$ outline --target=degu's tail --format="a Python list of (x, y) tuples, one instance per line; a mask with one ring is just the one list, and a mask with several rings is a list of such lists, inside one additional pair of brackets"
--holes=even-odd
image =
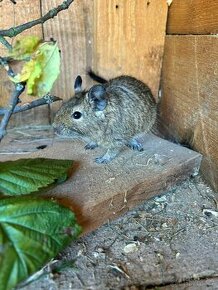
[(109, 82), (108, 81), (100, 76), (97, 75), (90, 69), (89, 68), (87, 72), (90, 77), (90, 78), (99, 83), (103, 83), (102, 84)]

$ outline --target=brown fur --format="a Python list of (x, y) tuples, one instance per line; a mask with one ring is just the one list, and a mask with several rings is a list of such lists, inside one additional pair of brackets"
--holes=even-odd
[[(75, 138), (79, 138), (89, 143), (85, 148), (92, 149), (99, 145), (107, 149), (107, 153), (103, 156), (96, 159), (97, 163), (106, 163), (113, 159), (119, 152), (124, 145), (130, 146), (132, 149), (143, 150), (142, 146), (137, 140), (137, 136), (141, 133), (150, 131), (156, 119), (156, 104), (149, 88), (142, 82), (130, 76), (120, 76), (100, 85), (94, 86), (88, 91), (81, 91), (81, 84), (77, 86), (75, 96), (63, 105), (57, 113), (54, 120), (53, 126), (57, 134)], [(74, 112), (82, 112), (81, 118), (75, 119), (72, 117)], [(95, 106), (99, 104), (99, 109)], [(101, 95), (99, 100), (97, 98)]]

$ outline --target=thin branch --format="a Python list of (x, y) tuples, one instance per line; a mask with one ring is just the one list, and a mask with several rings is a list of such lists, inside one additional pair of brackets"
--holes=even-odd
[[(43, 97), (39, 99), (33, 101), (22, 106), (18, 106), (16, 105), (20, 102), (19, 98), (23, 91), (24, 91), (25, 87), (26, 84), (21, 82), (22, 83), (19, 83), (15, 84), (15, 89), (12, 94), (8, 108), (4, 108), (0, 109), (0, 115), (4, 115), (1, 121), (0, 126), (0, 143), (6, 133), (6, 129), (9, 121), (13, 113), (16, 113), (28, 110), (41, 105), (49, 104), (56, 101), (61, 100), (61, 98), (47, 94)], [(8, 64), (7, 59), (7, 58), (0, 57), (0, 65), (3, 66), (9, 76), (14, 77), (15, 75), (14, 71), (11, 68)]]
[(21, 95), (25, 88), (25, 83), (19, 83), (15, 84), (15, 89), (12, 94), (11, 97), (9, 105), (1, 121), (0, 128), (0, 141), (2, 140), (6, 133), (6, 129), (10, 118), (13, 112), (15, 107), (19, 102), (19, 96)]
[[(33, 101), (29, 103), (27, 103), (21, 106), (16, 106), (12, 112), (13, 114), (25, 111), (33, 108), (47, 104), (50, 104), (54, 102), (62, 100), (61, 98), (47, 94), (43, 97), (39, 99)], [(6, 113), (7, 109), (5, 108), (0, 108), (0, 115), (4, 115)]]
[(0, 34), (0, 41), (10, 52), (12, 48), (12, 47), (10, 43), (2, 36)]
[(14, 72), (10, 67), (8, 63), (8, 62), (7, 58), (1, 57), (0, 55), (0, 65), (3, 66), (7, 73), (10, 77), (15, 77), (15, 73)]
[[(25, 89), (25, 87), (26, 83), (22, 82), (15, 84), (15, 88), (11, 96), (11, 98), (7, 109), (6, 109), (3, 117), (0, 124), (0, 143), (6, 133), (6, 130), (7, 126), (12, 114), (13, 114), (14, 109), (16, 106), (20, 101), (19, 97)], [(2, 57), (0, 57), (0, 65), (2, 65), (5, 69), (6, 70), (8, 75), (12, 77), (16, 76), (15, 75), (14, 71), (12, 70), (8, 64), (6, 59)]]
[[(10, 38), (14, 37), (19, 34), (28, 29), (39, 24), (42, 24), (48, 20), (55, 17), (59, 12), (63, 10), (68, 9), (74, 0), (65, 0), (57, 7), (52, 9), (47, 13), (43, 16), (35, 20), (13, 27), (4, 30), (0, 30), (0, 42), (9, 50), (11, 50), (11, 46), (9, 42), (4, 37), (10, 37)], [(4, 109), (4, 115), (1, 121), (0, 126), (0, 142), (6, 133), (6, 129), (11, 116), (15, 110), (16, 112), (20, 111), (24, 111), (37, 106), (47, 103), (51, 102), (51, 98), (49, 102), (44, 96), (44, 101), (42, 97), (42, 99), (36, 100), (26, 105), (15, 108), (20, 101), (19, 97), (25, 89), (26, 83), (23, 82), (15, 84), (15, 88), (11, 96), (8, 108)], [(6, 69), (8, 75), (14, 77), (15, 74), (8, 64), (7, 59), (0, 57), (0, 65)], [(52, 101), (57, 100), (60, 98), (54, 97)], [(16, 2), (17, 1), (11, 0), (15, 5)]]
[(8, 29), (4, 30), (0, 30), (0, 36), (6, 37), (10, 37), (10, 38), (14, 37), (24, 31), (36, 25), (41, 24), (42, 24), (48, 20), (55, 17), (60, 11), (67, 9), (71, 5), (74, 0), (66, 0), (61, 4), (55, 8), (51, 9), (50, 11), (40, 18), (37, 19), (15, 27), (12, 27)]
[[(14, 109), (16, 106), (20, 101), (19, 97), (25, 89), (25, 87), (26, 83), (21, 83), (23, 82), (15, 84), (15, 88), (11, 96), (11, 98), (7, 109), (6, 109), (3, 117), (0, 124), (0, 142), (4, 137), (6, 133), (6, 129), (8, 125), (8, 123), (13, 113)], [(8, 64), (6, 59), (2, 57), (0, 57), (0, 65), (2, 65), (6, 71), (9, 76), (14, 77), (15, 75), (14, 71), (12, 70)]]

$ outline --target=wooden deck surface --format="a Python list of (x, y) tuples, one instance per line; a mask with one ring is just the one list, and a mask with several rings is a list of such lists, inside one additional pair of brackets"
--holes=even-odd
[[(102, 154), (104, 149), (97, 149), (93, 151), (85, 151), (83, 143), (75, 141), (63, 139), (53, 138), (51, 132), (47, 131), (45, 137), (42, 131), (26, 130), (17, 132), (7, 136), (1, 145), (0, 154), (1, 161), (20, 158), (39, 157), (66, 159), (70, 159), (75, 160), (73, 171), (71, 177), (64, 183), (47, 192), (46, 196), (54, 197), (59, 199), (63, 203), (74, 210), (77, 216), (79, 222), (83, 227), (85, 232), (93, 230), (110, 220), (119, 216), (143, 201), (161, 193), (189, 177), (189, 176), (197, 174), (201, 160), (200, 154), (152, 135), (148, 135), (144, 137), (144, 152), (136, 152), (127, 148), (114, 160), (110, 164), (104, 165), (99, 165), (94, 162), (94, 158)], [(47, 145), (46, 149), (38, 149), (43, 145)]]

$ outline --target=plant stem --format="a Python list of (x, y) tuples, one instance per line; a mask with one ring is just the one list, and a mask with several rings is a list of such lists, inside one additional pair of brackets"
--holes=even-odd
[[(33, 108), (47, 104), (49, 104), (58, 101), (62, 100), (61, 98), (47, 94), (43, 97), (39, 99), (33, 101), (29, 103), (27, 103), (21, 106), (16, 106), (12, 112), (13, 114), (25, 111)], [(4, 115), (6, 113), (7, 109), (5, 108), (0, 108), (0, 115)]]
[(0, 42), (10, 51), (11, 51), (12, 47), (10, 43), (1, 35), (0, 36)]
[(60, 5), (55, 8), (51, 9), (50, 11), (40, 18), (37, 19), (18, 26), (3, 30), (0, 30), (0, 36), (6, 36), (11, 38), (32, 27), (39, 24), (42, 24), (48, 20), (55, 17), (60, 11), (67, 9), (71, 5), (74, 0), (65, 0)]
[(9, 76), (11, 77), (15, 77), (15, 73), (14, 72), (10, 67), (8, 64), (8, 62), (6, 58), (0, 56), (0, 65), (2, 65), (6, 71)]
[(6, 129), (10, 118), (13, 112), (15, 107), (19, 102), (19, 96), (21, 95), (25, 88), (25, 83), (19, 83), (15, 84), (15, 89), (12, 94), (11, 97), (9, 105), (5, 112), (3, 117), (1, 121), (0, 128), (0, 141), (2, 140), (6, 133)]

